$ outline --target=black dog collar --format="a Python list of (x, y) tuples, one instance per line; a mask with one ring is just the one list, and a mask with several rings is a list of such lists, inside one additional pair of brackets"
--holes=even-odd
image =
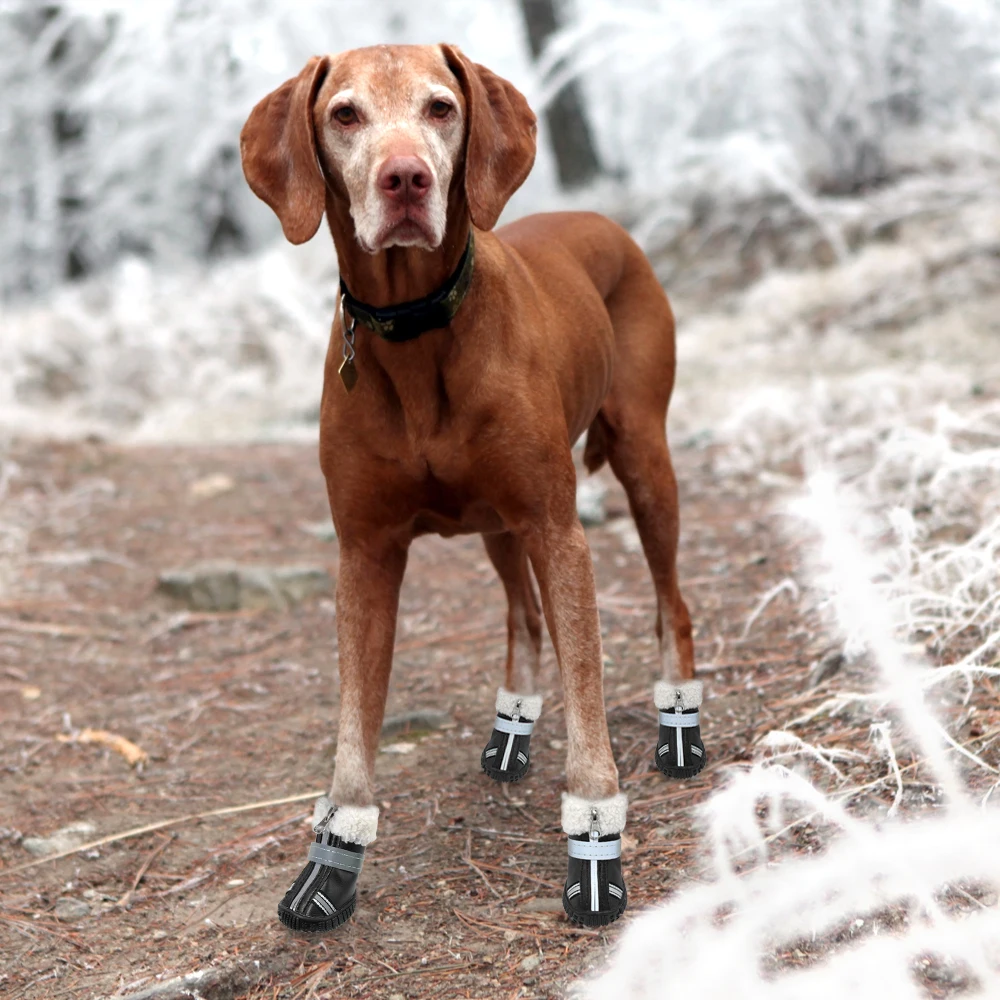
[(384, 339), (391, 342), (404, 342), (414, 339), (425, 332), (447, 326), (457, 313), (471, 285), (474, 262), (474, 246), (473, 233), (470, 226), (468, 242), (456, 269), (443, 286), (435, 292), (423, 298), (387, 307), (379, 308), (360, 302), (351, 295), (342, 278), (340, 282), (343, 305), (354, 320), (367, 326)]

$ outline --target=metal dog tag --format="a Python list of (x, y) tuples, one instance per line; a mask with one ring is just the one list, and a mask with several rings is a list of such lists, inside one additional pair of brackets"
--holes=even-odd
[(356, 354), (355, 349), (355, 339), (356, 319), (352, 316), (349, 324), (347, 318), (348, 314), (341, 298), (343, 330), (343, 359), (337, 371), (348, 393), (352, 391), (358, 381), (358, 373), (354, 362)]
[(344, 357), (338, 370), (341, 379), (345, 387), (348, 392), (352, 391), (356, 384), (358, 379), (357, 369), (354, 363), (353, 357)]

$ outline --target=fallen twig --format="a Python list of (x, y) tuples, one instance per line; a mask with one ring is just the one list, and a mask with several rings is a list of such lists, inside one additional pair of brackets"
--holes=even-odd
[(117, 633), (108, 633), (86, 627), (50, 622), (25, 621), (6, 619), (0, 619), (0, 631), (42, 635), (65, 638), (74, 638), (87, 637), (94, 638), (101, 637), (117, 641), (121, 640)]
[(170, 616), (166, 621), (159, 624), (149, 632), (143, 641), (144, 645), (150, 643), (172, 632), (206, 623), (247, 620), (258, 616), (262, 613), (257, 609), (242, 610), (226, 612), (203, 612), (181, 611)]
[[(498, 930), (509, 930), (518, 934), (531, 933), (521, 929), (504, 924), (496, 923), (474, 917), (453, 907), (454, 914), (464, 922), (473, 927), (480, 928), (487, 928), (494, 933)], [(546, 928), (546, 934), (559, 933), (565, 935), (578, 936), (597, 937), (601, 935), (602, 931), (597, 929), (591, 929), (575, 926), (565, 920), (559, 924)], [(531, 914), (532, 917), (541, 916), (538, 914)]]
[(74, 936), (53, 930), (43, 923), (34, 920), (29, 921), (7, 916), (0, 915), (0, 919), (29, 933), (36, 933), (40, 931), (70, 943), (80, 951), (89, 952), (94, 951), (90, 947), (77, 941)]
[(153, 862), (172, 841), (173, 835), (166, 835), (161, 843), (153, 849), (140, 867), (130, 887), (118, 901), (116, 905), (124, 907), (128, 905), (130, 899)]
[(463, 857), (464, 863), (469, 866), (472, 870), (478, 874), (492, 894), (498, 898), (502, 898), (501, 894), (494, 888), (482, 870), (469, 857)]
[(223, 660), (250, 656), (260, 652), (272, 644), (285, 638), (291, 633), (291, 629), (286, 628), (277, 631), (265, 637), (256, 643), (248, 646), (240, 646), (223, 650), (216, 654), (216, 660)]
[(111, 835), (11, 868), (0, 869), (0, 878), (75, 854), (159, 830), (199, 820), (241, 813), (316, 798), (325, 793), (319, 790), (296, 795), (188, 815), (135, 828)]
[(452, 910), (458, 918), (472, 926), (485, 927), (489, 929), (495, 933), (498, 930), (509, 930), (515, 933), (520, 933), (517, 928), (504, 924), (496, 923), (480, 919), (463, 912), (456, 908)]
[[(487, 870), (529, 880), (546, 887), (561, 891), (565, 886), (538, 877), (518, 869), (504, 867), (489, 864), (480, 860), (475, 862), (475, 865)], [(466, 863), (470, 863), (468, 859), (464, 859)]]
[(740, 637), (741, 641), (746, 639), (754, 623), (773, 600), (783, 592), (789, 592), (793, 601), (799, 598), (799, 587), (794, 579), (787, 577), (765, 592), (748, 618)]
[(385, 973), (374, 976), (360, 978), (353, 981), (352, 986), (375, 981), (406, 976), (411, 976), (435, 974), (473, 968), (472, 963), (465, 963), (403, 970), (393, 973)]
[(484, 883), (492, 894), (498, 898), (502, 897), (492, 885), (481, 869), (471, 860), (471, 831), (468, 831), (466, 841), (466, 849), (465, 854), (461, 860), (480, 876)]
[(241, 959), (226, 965), (211, 967), (163, 982), (154, 983), (138, 992), (129, 994), (121, 1000), (188, 1000), (195, 995), (209, 1000), (232, 1000), (236, 997), (241, 997), (264, 979), (285, 972), (291, 962), (290, 955), (278, 953), (252, 962), (248, 959)]

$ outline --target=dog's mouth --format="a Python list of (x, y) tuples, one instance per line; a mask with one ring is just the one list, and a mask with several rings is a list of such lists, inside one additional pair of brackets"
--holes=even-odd
[(422, 205), (407, 204), (388, 211), (373, 243), (372, 251), (376, 252), (394, 246), (415, 246), (430, 250), (436, 249), (440, 244), (440, 239), (434, 230), (426, 208)]

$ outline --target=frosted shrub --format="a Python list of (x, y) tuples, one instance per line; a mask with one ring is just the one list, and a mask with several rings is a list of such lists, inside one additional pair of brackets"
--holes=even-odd
[[(974, 804), (945, 752), (941, 729), (924, 704), (921, 667), (894, 639), (900, 623), (877, 580), (881, 567), (858, 543), (844, 509), (851, 510), (830, 473), (814, 475), (808, 493), (793, 508), (820, 536), (817, 583), (832, 597), (843, 633), (868, 652), (879, 668), (885, 699), (901, 715), (926, 767), (945, 795), (945, 807), (902, 821), (886, 817), (876, 824), (855, 818), (843, 805), (859, 790), (849, 788), (824, 795), (800, 772), (789, 770), (781, 758), (807, 753), (832, 768), (833, 753), (805, 744), (791, 733), (772, 733), (761, 744), (779, 753), (747, 770), (731, 772), (729, 784), (701, 809), (708, 866), (696, 888), (682, 890), (669, 903), (640, 917), (625, 935), (607, 973), (578, 991), (587, 998), (619, 997), (623, 1000), (659, 1000), (683, 991), (704, 1000), (801, 1000), (840, 1000), (846, 991), (862, 1000), (926, 997), (918, 982), (931, 980), (987, 998), (1000, 991), (1000, 916), (995, 903), (1000, 867), (993, 845), (1000, 831), (1000, 814), (995, 806)], [(800, 857), (783, 850), (782, 835), (806, 822), (822, 833), (826, 848), (818, 856)], [(902, 786), (885, 723), (877, 731), (888, 756), (887, 784)], [(962, 905), (942, 901), (948, 890), (965, 899)], [(991, 905), (967, 892), (993, 892)]]
[(317, 418), (322, 371), (337, 284), (332, 249), (317, 242), (302, 249), (279, 245), (269, 252), (216, 264), (200, 272), (190, 266), (159, 274), (142, 259), (128, 258), (106, 273), (63, 288), (42, 305), (26, 304), (8, 312), (6, 333), (0, 340), (0, 429), (63, 436), (93, 432), (131, 440), (226, 440), (310, 434)]
[[(587, 83), (605, 159), (626, 175), (632, 192), (648, 200), (638, 231), (645, 241), (668, 238), (715, 210), (740, 206), (750, 233), (765, 213), (759, 199), (777, 194), (824, 227), (831, 211), (816, 204), (817, 195), (861, 192), (905, 170), (937, 168), (941, 162), (997, 155), (996, 131), (986, 123), (998, 97), (997, 57), (1000, 52), (1000, 8), (977, 0), (661, 0), (645, 4), (597, 0), (579, 5), (576, 23), (550, 45), (544, 67), (549, 95), (569, 76), (580, 74)], [(835, 252), (845, 251), (835, 229), (824, 231)]]

